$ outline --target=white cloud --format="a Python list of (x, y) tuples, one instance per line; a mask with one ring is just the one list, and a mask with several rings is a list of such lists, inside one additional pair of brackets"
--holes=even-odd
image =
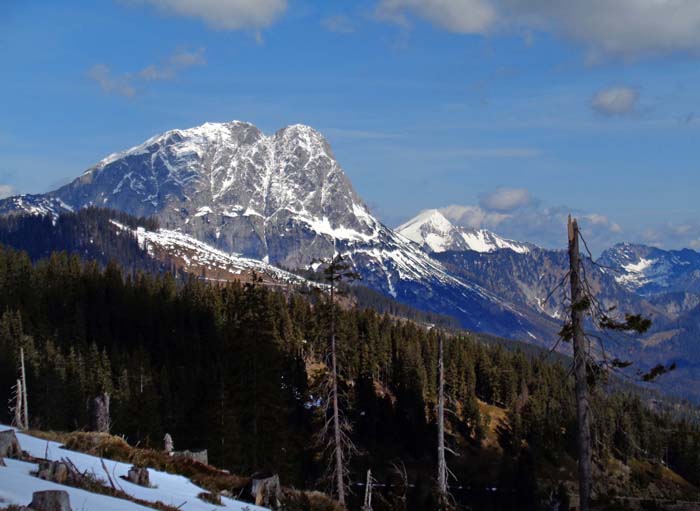
[(0, 199), (3, 199), (11, 196), (16, 195), (16, 191), (14, 187), (12, 185), (4, 184), (0, 184)]
[(190, 51), (182, 50), (178, 51), (169, 57), (166, 62), (160, 65), (149, 65), (138, 73), (138, 76), (149, 81), (173, 79), (178, 72), (193, 66), (202, 65), (206, 63), (204, 56), (204, 48), (194, 51)]
[(355, 27), (350, 18), (345, 15), (335, 15), (333, 16), (326, 17), (321, 20), (321, 26), (328, 31), (343, 34), (349, 34), (355, 32)]
[(217, 29), (228, 30), (250, 29), (257, 30), (270, 26), (282, 16), (287, 8), (287, 0), (142, 0), (166, 11), (182, 16), (198, 18), (202, 20), (210, 26)]
[(611, 87), (613, 88), (604, 89), (596, 93), (592, 99), (591, 106), (595, 111), (604, 115), (613, 116), (625, 115), (634, 112), (637, 106), (639, 99), (639, 94), (637, 90), (627, 87)]
[(439, 210), (449, 219), (458, 225), (470, 228), (479, 228), (484, 227), (495, 228), (512, 217), (509, 214), (487, 211), (476, 205), (451, 205)]
[(193, 66), (205, 64), (204, 49), (201, 48), (195, 51), (179, 50), (166, 59), (163, 63), (150, 65), (135, 73), (113, 74), (110, 68), (104, 64), (97, 64), (88, 70), (87, 76), (98, 84), (104, 92), (117, 94), (127, 97), (136, 96), (138, 83), (151, 81), (168, 80), (175, 78), (179, 72)]
[(528, 190), (515, 188), (500, 188), (493, 192), (482, 195), (479, 205), (450, 205), (439, 210), (455, 224), (470, 228), (482, 228), (494, 231), (508, 238), (536, 243), (541, 246), (553, 248), (564, 248), (566, 244), (566, 228), (568, 215), (573, 213), (578, 219), (591, 250), (599, 251), (621, 240), (622, 228), (603, 214), (575, 211), (565, 207), (542, 207)]
[(608, 55), (631, 57), (679, 52), (697, 53), (700, 49), (700, 2), (692, 0), (378, 0), (376, 15), (381, 19), (408, 26), (410, 15), (421, 17), (448, 31), (462, 33), (483, 33), (496, 30), (530, 34), (532, 30), (552, 32), (579, 41), (587, 48), (592, 59)]
[(642, 241), (646, 243), (668, 249), (688, 247), (696, 250), (700, 249), (700, 221), (692, 220), (684, 223), (676, 224), (668, 222), (664, 224), (650, 227), (644, 230), (642, 234)]
[(107, 93), (116, 93), (128, 97), (133, 97), (136, 92), (135, 88), (131, 85), (131, 78), (128, 76), (113, 76), (109, 67), (103, 64), (96, 64), (87, 71), (87, 77), (99, 84), (103, 91)]
[(501, 11), (510, 21), (560, 33), (583, 42), (594, 53), (632, 56), (680, 51), (696, 51), (700, 49), (700, 2), (695, 0), (493, 0), (501, 6)]
[(497, 19), (495, 10), (488, 0), (380, 0), (376, 10), (377, 18), (405, 26), (410, 26), (409, 15), (417, 16), (427, 20), (436, 26), (452, 32), (468, 34), (473, 33), (483, 33), (489, 30)]
[(480, 206), (488, 211), (492, 211), (509, 212), (530, 205), (533, 199), (530, 193), (527, 189), (519, 188), (513, 188), (501, 187), (490, 193), (482, 195), (480, 199)]

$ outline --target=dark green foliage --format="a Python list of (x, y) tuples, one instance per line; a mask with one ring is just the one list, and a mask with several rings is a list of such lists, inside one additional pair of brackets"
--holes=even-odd
[[(307, 381), (307, 364), (318, 363), (328, 344), (329, 305), (320, 300), (314, 306), (305, 295), (275, 293), (256, 283), (215, 286), (193, 279), (179, 282), (171, 275), (130, 274), (115, 264), (82, 263), (77, 257), (57, 253), (33, 266), (27, 254), (0, 248), (0, 402), (6, 403), (15, 380), (19, 346), (23, 346), (27, 359), (32, 427), (65, 430), (85, 429), (89, 421), (86, 403), (104, 388), (112, 395), (112, 431), (142, 445), (160, 448), (165, 432), (172, 434), (177, 449), (208, 448), (212, 462), (246, 476), (262, 469), (280, 473), (283, 484), (311, 488), (325, 468), (313, 443), (315, 396)], [(575, 412), (570, 381), (564, 364), (548, 363), (493, 339), (448, 335), (445, 344), (446, 388), (449, 398), (448, 431), (454, 435), (454, 445), (465, 457), (451, 463), (461, 483), (474, 487), (496, 486), (521, 509), (534, 508), (539, 492), (538, 470), (547, 463), (557, 466), (575, 455)], [(377, 496), (377, 509), (402, 509), (406, 494), (406, 509), (425, 509), (431, 499), (436, 435), (437, 331), (367, 309), (336, 310), (343, 392), (348, 398), (348, 414), (360, 452), (352, 466), (356, 481), (370, 468), (381, 483), (396, 479), (396, 466), (406, 465), (411, 491), (400, 491), (395, 483)], [(600, 389), (592, 398), (595, 446), (600, 457), (663, 459), (691, 482), (700, 484), (700, 434), (695, 423), (652, 413), (635, 394), (604, 395)], [(509, 409), (507, 425), (499, 433), (504, 452), (498, 474), (480, 473), (472, 467), (484, 453), (480, 441), (487, 435), (489, 418), (482, 413), (479, 401)], [(473, 502), (475, 495), (454, 493), (458, 502)], [(0, 408), (0, 422), (9, 422), (8, 410)]]

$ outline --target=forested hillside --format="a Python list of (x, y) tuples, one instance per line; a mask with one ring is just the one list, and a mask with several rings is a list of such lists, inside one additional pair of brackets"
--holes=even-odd
[[(208, 448), (211, 462), (242, 475), (264, 470), (279, 472), (285, 485), (326, 488), (321, 448), (313, 440), (321, 422), (318, 384), (324, 377), (330, 306), (321, 298), (311, 301), (306, 294), (275, 292), (255, 283), (214, 285), (193, 278), (180, 283), (171, 275), (129, 274), (116, 264), (83, 263), (77, 256), (56, 253), (34, 265), (28, 254), (0, 248), (0, 402), (7, 402), (15, 380), (20, 345), (27, 356), (30, 421), (33, 428), (69, 430), (88, 428), (88, 401), (104, 390), (112, 396), (112, 432), (125, 436), (130, 442), (159, 447), (166, 432), (171, 434), (178, 448)], [(447, 459), (456, 475), (453, 493), (458, 502), (505, 506), (498, 509), (534, 509), (553, 490), (571, 488), (576, 420), (568, 367), (482, 343), (466, 334), (446, 337), (447, 386), (452, 410), (448, 423), (452, 447), (460, 456)], [(437, 339), (441, 332), (369, 310), (336, 309), (342, 389), (357, 451), (352, 463), (353, 479), (359, 481), (370, 467), (379, 481), (389, 486), (379, 488), (374, 509), (429, 509), (435, 471)], [(599, 497), (611, 498), (621, 492), (640, 494), (651, 484), (661, 487), (662, 476), (649, 480), (648, 471), (665, 471), (664, 464), (688, 481), (664, 492), (678, 498), (680, 489), (691, 495), (700, 481), (700, 436), (696, 425), (651, 413), (636, 396), (620, 393), (608, 397), (598, 388), (593, 401), (594, 433), (598, 469), (602, 475), (620, 463), (632, 467), (623, 483), (600, 477)], [(9, 421), (8, 410), (1, 409), (0, 421)]]

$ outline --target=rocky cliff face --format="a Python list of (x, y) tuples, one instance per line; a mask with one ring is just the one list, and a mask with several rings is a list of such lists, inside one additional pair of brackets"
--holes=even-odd
[(513, 337), (546, 336), (549, 332), (531, 318), (532, 313), (504, 301), (480, 286), (457, 278), (417, 246), (380, 223), (370, 212), (353, 188), (323, 136), (312, 128), (299, 125), (289, 126), (268, 137), (252, 124), (235, 121), (221, 124), (208, 123), (191, 129), (169, 131), (128, 150), (110, 155), (67, 186), (43, 196), (13, 198), (0, 202), (0, 213), (62, 211), (92, 206), (116, 209), (135, 215), (157, 217), (163, 228), (185, 233), (226, 252), (233, 252), (286, 268), (309, 267), (316, 259), (332, 257), (336, 252), (345, 255), (362, 275), (364, 284), (412, 306), (457, 317), (465, 327)]

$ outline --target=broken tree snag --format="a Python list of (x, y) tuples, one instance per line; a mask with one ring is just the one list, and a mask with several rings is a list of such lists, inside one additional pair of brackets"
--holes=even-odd
[(279, 476), (275, 474), (254, 474), (251, 479), (251, 494), (255, 501), (255, 505), (259, 506), (268, 507), (272, 509), (279, 509), (281, 505), (281, 489)]
[(8, 430), (0, 432), (0, 458), (14, 458), (18, 459), (22, 457), (22, 451), (14, 430)]
[(42, 492), (34, 492), (32, 501), (29, 505), (30, 508), (37, 511), (71, 511), (69, 496), (66, 491), (40, 491)]
[(129, 471), (127, 476), (127, 480), (132, 483), (141, 486), (146, 487), (150, 487), (150, 480), (148, 468), (142, 467), (133, 466)]
[(164, 452), (168, 454), (168, 455), (172, 455), (174, 451), (174, 443), (172, 438), (170, 434), (166, 433), (164, 437)]
[(110, 427), (110, 413), (109, 409), (110, 405), (110, 398), (108, 393), (102, 393), (93, 400), (91, 413), (92, 417), (92, 430), (99, 433), (109, 433)]
[(70, 468), (66, 463), (57, 461), (48, 461), (40, 463), (40, 464), (37, 476), (41, 479), (57, 483), (58, 484), (66, 484), (72, 474)]

